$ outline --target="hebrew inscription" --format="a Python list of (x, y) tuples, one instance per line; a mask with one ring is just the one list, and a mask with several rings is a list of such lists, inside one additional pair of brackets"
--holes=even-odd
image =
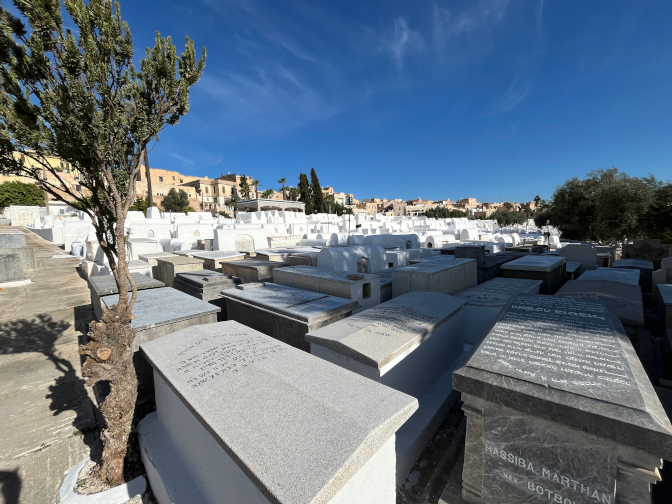
[(178, 353), (179, 364), (176, 369), (183, 377), (187, 385), (193, 388), (197, 388), (225, 374), (237, 374), (252, 364), (267, 360), (274, 354), (288, 349), (281, 344), (277, 344), (261, 336), (250, 336), (239, 339), (235, 336), (246, 336), (242, 333), (238, 334), (233, 333), (221, 338), (215, 337), (204, 337), (196, 341), (191, 345)]
[(544, 296), (518, 296), (478, 349), (468, 364), (472, 367), (513, 377), (551, 387), (635, 408), (644, 408), (644, 403), (607, 309), (600, 304), (565, 298), (548, 298)]
[(379, 306), (375, 310), (371, 310), (370, 313), (365, 312), (347, 319), (347, 324), (352, 327), (361, 331), (382, 336), (387, 336), (394, 333), (397, 334), (420, 332), (427, 330), (436, 319), (433, 317), (425, 314), (412, 307), (405, 306), (399, 307), (391, 307)]

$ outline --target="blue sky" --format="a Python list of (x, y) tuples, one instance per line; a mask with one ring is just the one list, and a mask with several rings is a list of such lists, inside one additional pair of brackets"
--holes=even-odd
[(137, 57), (143, 57), (145, 46), (152, 45), (155, 30), (172, 37), (180, 51), (186, 34), (209, 51), (204, 76), (192, 91), (190, 112), (177, 127), (167, 129), (150, 155), (150, 166), (211, 178), (227, 172), (244, 173), (260, 179), (264, 188), (277, 188), (280, 176), (296, 186), (299, 173), (315, 168), (322, 184), (363, 197), (440, 199), (470, 197), (491, 201), (528, 201), (538, 194), (550, 198), (555, 186), (597, 168), (615, 166), (629, 174), (672, 179), (672, 1), (471, 0), (467, 1), (331, 1), (121, 0), (122, 15), (131, 27)]

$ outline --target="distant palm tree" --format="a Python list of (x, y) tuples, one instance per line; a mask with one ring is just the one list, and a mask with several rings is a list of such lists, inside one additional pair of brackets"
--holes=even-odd
[(281, 189), (282, 193), (282, 197), (284, 201), (285, 197), (285, 190), (286, 178), (282, 177), (284, 178), (279, 179), (277, 183), (282, 185)]
[(258, 187), (260, 187), (260, 182), (258, 179), (254, 179), (251, 185), (254, 186), (255, 190), (255, 198), (258, 198)]

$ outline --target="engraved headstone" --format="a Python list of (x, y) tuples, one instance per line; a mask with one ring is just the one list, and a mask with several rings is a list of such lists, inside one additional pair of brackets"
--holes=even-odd
[(672, 427), (618, 319), (600, 302), (548, 296), (518, 296), (464, 365), (453, 374), (454, 387), (461, 391), (468, 422), (463, 474), (463, 498), (467, 501), (494, 504), (545, 501), (579, 504), (596, 503), (651, 503), (650, 485), (660, 480), (657, 470), (663, 459), (672, 456)]
[(235, 322), (229, 321), (181, 331), (143, 345), (142, 350), (155, 370), (157, 411), (146, 416), (138, 427), (142, 457), (154, 493), (165, 496), (166, 502), (251, 503), (261, 504), (324, 503), (392, 504), (396, 501), (395, 482), (395, 433), (417, 409), (417, 399), (342, 369)]

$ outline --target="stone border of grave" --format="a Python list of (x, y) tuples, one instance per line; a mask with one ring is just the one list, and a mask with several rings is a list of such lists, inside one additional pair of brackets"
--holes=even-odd
[(90, 494), (82, 494), (75, 492), (75, 487), (82, 469), (91, 458), (87, 457), (72, 469), (66, 473), (64, 480), (60, 488), (59, 495), (61, 504), (121, 504), (145, 492), (147, 488), (147, 482), (145, 476), (139, 476), (128, 482), (110, 489), (101, 492)]

